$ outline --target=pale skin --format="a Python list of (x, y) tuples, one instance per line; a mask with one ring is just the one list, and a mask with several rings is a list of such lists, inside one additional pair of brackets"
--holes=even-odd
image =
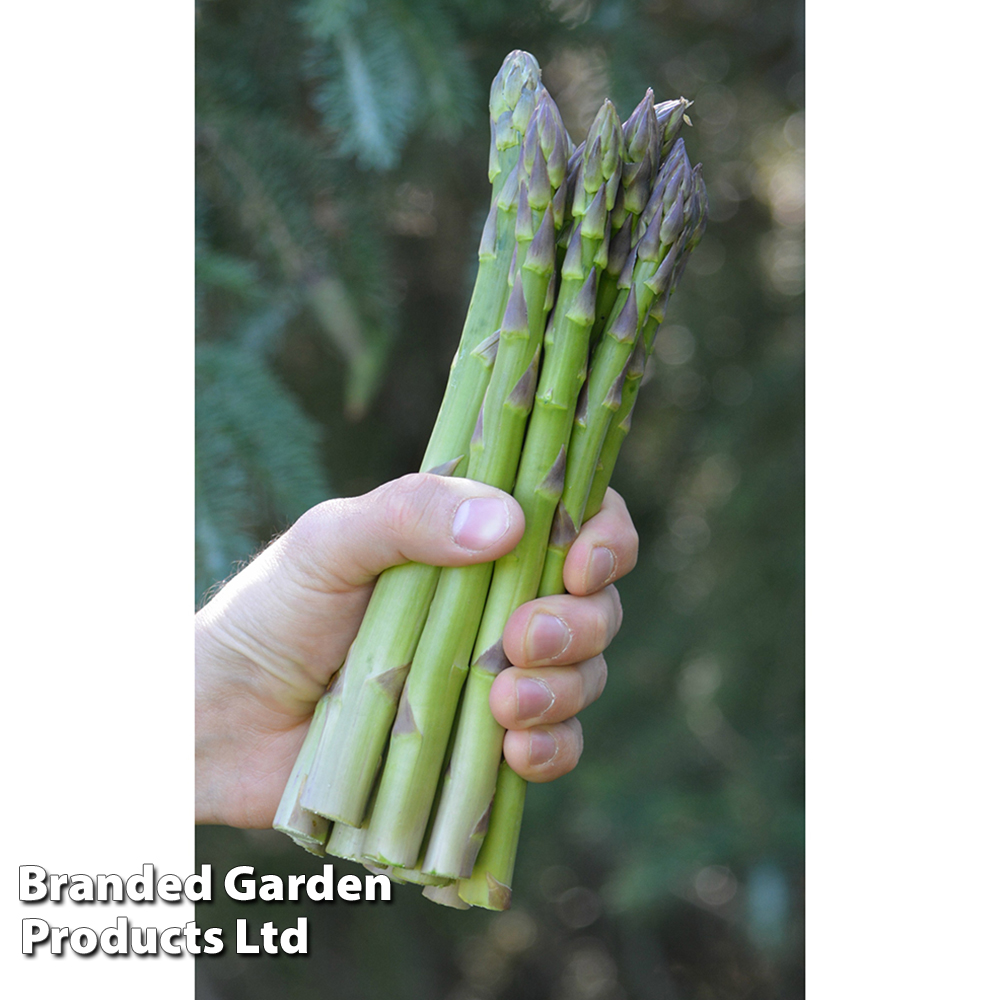
[[(251, 828), (269, 827), (315, 705), (356, 635), (376, 577), (386, 568), (410, 560), (452, 567), (493, 560), (513, 549), (523, 532), (523, 514), (511, 496), (471, 480), (415, 474), (389, 483), (361, 497), (328, 501), (310, 510), (235, 577), (196, 615), (196, 821)], [(506, 730), (504, 754), (511, 767), (530, 782), (551, 781), (576, 767), (584, 744), (578, 714), (602, 693), (608, 673), (603, 653), (621, 625), (621, 607), (614, 583), (634, 567), (639, 542), (622, 498), (610, 489), (601, 510), (586, 523), (566, 559), (564, 578), (567, 594), (530, 601), (512, 614), (504, 633), (504, 649), (513, 666), (498, 676), (491, 691), (491, 710)]]

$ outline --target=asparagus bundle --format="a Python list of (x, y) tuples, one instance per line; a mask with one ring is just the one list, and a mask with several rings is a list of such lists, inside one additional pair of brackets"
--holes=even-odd
[(541, 85), (537, 63), (528, 53), (514, 52), (504, 62), (490, 93), (492, 199), (480, 246), (480, 267), (466, 323), (422, 470), (464, 475), (514, 493), (525, 514), (525, 534), (516, 548), (497, 563), (442, 570), (411, 564), (383, 573), (346, 662), (319, 705), (273, 824), (308, 850), (354, 859), (401, 881), (423, 884), (427, 897), (449, 906), (507, 908), (525, 791), (524, 781), (502, 760), (503, 729), (491, 718), (488, 701), (492, 680), (509, 665), (502, 648), (503, 627), (516, 606), (537, 596), (561, 592), (564, 557), (585, 520), (599, 509), (631, 416), (648, 353), (670, 295), (705, 227), (707, 198), (699, 167), (692, 168), (678, 133), (689, 101), (655, 103), (650, 90), (623, 127), (611, 102), (604, 102), (583, 144), (573, 149), (555, 103)]

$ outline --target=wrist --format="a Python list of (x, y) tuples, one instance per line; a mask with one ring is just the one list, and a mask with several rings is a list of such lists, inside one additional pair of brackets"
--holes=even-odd
[(199, 825), (223, 822), (218, 813), (220, 767), (218, 761), (225, 745), (223, 719), (219, 712), (216, 679), (219, 672), (219, 660), (218, 643), (209, 617), (201, 613), (195, 616), (195, 821)]

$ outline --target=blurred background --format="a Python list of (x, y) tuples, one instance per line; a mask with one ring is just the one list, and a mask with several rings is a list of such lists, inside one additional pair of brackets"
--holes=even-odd
[[(509, 49), (533, 51), (574, 139), (580, 140), (605, 95), (625, 118), (650, 85), (658, 101), (682, 95), (694, 101), (684, 136), (692, 162), (702, 161), (710, 196), (710, 225), (671, 303), (613, 484), (628, 502), (642, 541), (640, 565), (620, 586), (626, 623), (608, 653), (610, 676), (605, 695), (582, 715), (588, 747), (577, 771), (552, 785), (530, 787), (510, 912), (450, 911), (401, 886), (392, 905), (297, 904), (310, 923), (309, 957), (213, 957), (196, 962), (201, 998), (303, 997), (588, 1000), (802, 997), (804, 990), (803, 539), (804, 11), (791, 0), (565, 0), (486, 4), (473, 0), (203, 0), (197, 6), (197, 600), (310, 505), (332, 495), (354, 495), (418, 467), (440, 400), (474, 279), (479, 232), (489, 203), (487, 88)], [(309, 873), (322, 864), (275, 833), (199, 828), (198, 864), (254, 864), (258, 873)], [(201, 927), (283, 919), (284, 910), (222, 899), (198, 913)]]

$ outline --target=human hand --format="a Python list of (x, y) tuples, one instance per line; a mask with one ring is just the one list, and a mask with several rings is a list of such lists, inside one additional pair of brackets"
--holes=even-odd
[[(416, 474), (389, 483), (362, 497), (327, 501), (310, 510), (226, 585), (196, 616), (196, 821), (257, 828), (269, 827), (316, 703), (356, 635), (377, 576), (386, 568), (411, 560), (451, 567), (494, 560), (512, 549), (523, 534), (523, 514), (511, 496), (471, 480)], [(582, 731), (575, 715), (600, 695), (607, 677), (603, 652), (621, 624), (620, 603), (612, 583), (634, 567), (638, 542), (623, 500), (610, 490), (601, 511), (587, 522), (568, 554), (563, 577), (569, 594), (530, 601), (513, 614), (504, 632), (504, 650), (514, 666), (498, 675), (490, 695), (493, 714), (507, 730), (503, 751), (512, 768), (530, 781), (550, 781), (574, 768), (582, 750)]]

